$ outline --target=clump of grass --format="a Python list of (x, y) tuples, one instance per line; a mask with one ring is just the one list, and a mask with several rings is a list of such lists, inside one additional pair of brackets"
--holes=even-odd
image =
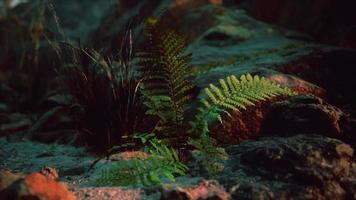
[(73, 54), (73, 62), (63, 67), (62, 71), (65, 82), (70, 93), (73, 97), (73, 107), (76, 108), (75, 120), (80, 134), (90, 146), (94, 146), (100, 149), (104, 150), (118, 144), (123, 144), (130, 135), (136, 132), (137, 127), (143, 116), (142, 107), (142, 99), (139, 91), (140, 79), (131, 63), (131, 51), (123, 50), (114, 58), (105, 58), (98, 52), (92, 49), (88, 50), (80, 47), (71, 47)]

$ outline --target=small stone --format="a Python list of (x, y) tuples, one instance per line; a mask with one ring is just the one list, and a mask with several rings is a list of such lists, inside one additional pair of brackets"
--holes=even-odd
[(42, 168), (39, 172), (40, 173), (46, 177), (51, 180), (57, 180), (59, 176), (56, 170), (57, 169), (55, 169), (51, 167), (46, 166)]

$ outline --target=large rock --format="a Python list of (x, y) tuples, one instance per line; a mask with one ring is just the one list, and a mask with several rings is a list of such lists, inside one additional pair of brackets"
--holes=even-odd
[(226, 200), (230, 199), (230, 195), (215, 181), (202, 181), (199, 185), (195, 186), (188, 187), (176, 186), (168, 185), (163, 188), (162, 194), (160, 198), (160, 200), (171, 200), (175, 199), (186, 200), (207, 199), (222, 200)]
[(315, 135), (313, 136), (299, 135), (287, 138), (265, 138), (258, 141), (244, 141), (239, 145), (231, 146), (226, 149), (232, 158), (227, 163), (225, 171), (216, 178), (225, 189), (230, 192), (232, 199), (352, 199), (356, 197), (355, 188), (356, 168), (354, 157), (354, 150), (348, 145), (338, 140), (323, 137)]
[(324, 135), (329, 137), (341, 139), (349, 143), (354, 144), (356, 140), (354, 133), (356, 129), (356, 121), (339, 109), (327, 103), (322, 99), (312, 96), (295, 96), (287, 100), (275, 103), (271, 105), (268, 112), (263, 121), (261, 129), (261, 135), (268, 135), (289, 136), (302, 133), (307, 134), (317, 134)]
[(61, 183), (57, 183), (54, 179), (48, 178), (42, 174), (38, 172), (27, 175), (26, 177), (17, 179), (16, 181), (12, 181), (6, 188), (0, 191), (0, 199), (12, 200), (23, 199), (30, 199), (47, 200), (51, 199), (66, 200), (75, 200), (76, 198), (72, 193), (68, 191), (67, 185)]
[[(273, 98), (267, 101), (262, 101), (255, 104), (255, 106), (251, 106), (241, 112), (233, 112), (231, 116), (225, 116), (222, 124), (219, 123), (211, 124), (210, 129), (210, 135), (222, 142), (232, 144), (236, 144), (247, 139), (254, 139), (260, 136), (261, 134), (260, 130), (267, 112), (268, 112), (270, 105), (278, 101), (288, 98), (288, 97), (283, 96), (281, 97)], [(297, 76), (281, 73), (274, 70), (269, 70), (265, 68), (238, 68), (234, 69), (229, 67), (214, 70), (202, 76), (198, 77), (197, 82), (199, 88), (207, 87), (209, 83), (214, 83), (221, 78), (225, 78), (223, 75), (233, 74), (239, 77), (243, 74), (249, 73), (253, 75), (259, 75), (279, 84), (284, 87), (288, 87), (300, 94), (312, 94), (321, 97), (325, 97), (327, 92), (323, 89), (311, 83), (297, 77)], [(206, 97), (202, 93), (200, 97)]]
[[(107, 14), (102, 23), (91, 36), (90, 40), (94, 47), (98, 49), (103, 49), (110, 53), (115, 52), (120, 49), (124, 38), (127, 38), (129, 33), (133, 35), (133, 43), (134, 47), (138, 47), (143, 40), (142, 34), (143, 28), (143, 22), (147, 17), (154, 16), (159, 17), (163, 23), (184, 33), (188, 41), (193, 41), (214, 24), (216, 23), (216, 14), (221, 13), (220, 7), (218, 5), (222, 2), (219, 0), (174, 0), (164, 0), (154, 1), (144, 0), (142, 1), (129, 1), (120, 1), (118, 7)], [(200, 22), (204, 20), (204, 24)], [(194, 25), (194, 29), (190, 28)]]
[(318, 41), (345, 47), (356, 47), (356, 41), (353, 36), (356, 32), (354, 24), (356, 20), (356, 15), (354, 11), (355, 3), (354, 1), (322, 0), (312, 0), (308, 1), (292, 0), (272, 0), (268, 1), (262, 0), (225, 0), (225, 5), (238, 5), (243, 7), (248, 10), (250, 14), (260, 20), (280, 25), (292, 29), (310, 34)]
[(349, 49), (334, 49), (326, 48), (321, 51), (319, 50), (290, 62), (282, 67), (281, 72), (294, 74), (303, 79), (324, 88), (328, 91), (328, 99), (331, 103), (348, 110), (351, 114), (356, 114), (356, 109), (354, 103), (356, 99), (356, 94), (349, 90), (356, 87), (356, 80), (354, 77), (354, 72), (356, 68), (356, 51)]
[[(75, 41), (79, 40), (82, 42), (86, 42), (88, 36), (101, 25), (102, 20), (106, 15), (108, 13), (117, 8), (118, 1), (94, 0), (70, 1), (72, 0), (55, 0), (48, 3), (48, 14), (46, 17), (47, 22), (49, 27), (51, 27), (53, 31), (57, 32), (57, 34), (62, 33), (67, 37)], [(60, 30), (57, 30), (57, 25), (59, 26)], [(57, 17), (58, 21), (55, 20)], [(58, 22), (60, 24), (55, 24)]]
[(224, 171), (211, 177), (204, 177), (209, 180), (199, 180), (193, 181), (193, 177), (181, 177), (172, 185), (165, 185), (159, 190), (158, 195), (148, 188), (142, 192), (152, 199), (185, 199), (189, 200), (204, 199), (259, 199), (263, 200), (272, 199), (276, 200), (289, 199), (319, 199), (323, 200), (332, 199), (356, 199), (356, 164), (354, 156), (354, 150), (348, 145), (338, 140), (316, 135), (298, 135), (287, 138), (276, 137), (262, 138), (257, 141), (245, 141), (238, 145), (233, 145), (226, 147), (226, 151), (229, 153), (230, 157), (225, 163), (225, 167)]

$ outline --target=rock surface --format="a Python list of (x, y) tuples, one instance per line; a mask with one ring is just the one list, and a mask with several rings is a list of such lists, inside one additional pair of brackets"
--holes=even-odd
[(234, 156), (227, 163), (227, 167), (223, 174), (218, 176), (217, 180), (229, 191), (233, 199), (291, 199), (351, 199), (356, 197), (354, 191), (348, 189), (353, 187), (356, 173), (355, 169), (354, 151), (349, 145), (345, 144), (338, 140), (327, 138), (320, 136), (311, 136), (299, 135), (287, 138), (266, 138), (256, 141), (246, 141), (237, 146), (233, 146), (226, 149), (229, 154)]
[(353, 10), (356, 2), (348, 1), (343, 2), (335, 0), (313, 0), (309, 1), (289, 0), (273, 0), (269, 1), (259, 0), (226, 0), (224, 4), (231, 5), (236, 5), (241, 6), (248, 10), (250, 14), (260, 20), (271, 23), (274, 23), (287, 28), (296, 30), (310, 34), (317, 41), (340, 46), (356, 48), (356, 39), (352, 36), (356, 33), (356, 28), (353, 24), (356, 19), (356, 16)]
[[(21, 199), (25, 199), (54, 200), (56, 199), (61, 200), (75, 200), (76, 198), (72, 193), (68, 191), (68, 186), (62, 183), (58, 183), (54, 180), (45, 176), (40, 173), (32, 173), (22, 178), (16, 178), (16, 174), (15, 176), (8, 172), (4, 172), (8, 174), (0, 176), (0, 182), (7, 181), (4, 188), (0, 190), (0, 199), (13, 200)], [(9, 177), (15, 177), (10, 179)]]
[[(161, 187), (133, 189), (118, 187), (107, 188), (103, 187), (95, 187), (95, 180), (104, 169), (111, 165), (103, 161), (98, 163), (93, 171), (82, 170), (76, 174), (67, 175), (60, 169), (59, 174), (60, 179), (70, 183), (78, 199), (110, 199), (114, 198), (147, 199), (179, 199), (178, 197), (185, 199), (211, 199), (253, 199), (257, 198), (266, 199), (286, 199), (291, 198), (314, 199), (352, 199), (356, 197), (355, 187), (356, 183), (356, 166), (354, 150), (351, 146), (336, 139), (332, 139), (324, 136), (307, 134), (309, 135), (298, 135), (287, 137), (267, 137), (256, 140), (247, 140), (238, 145), (230, 145), (225, 148), (230, 158), (224, 162), (224, 170), (218, 174), (199, 177), (200, 171), (191, 171), (186, 176), (178, 177), (176, 183), (165, 185)], [(5, 175), (6, 179), (0, 178), (0, 183), (6, 187), (13, 184), (24, 175)], [(22, 145), (23, 152), (41, 159), (40, 152), (30, 151), (35, 145), (31, 143), (27, 145)], [(13, 166), (18, 162), (17, 166), (25, 166), (21, 162), (10, 159), (1, 161), (3, 166)], [(50, 179), (40, 174), (31, 175), (47, 184)], [(72, 162), (64, 162), (67, 169), (74, 168), (81, 161)], [(58, 155), (47, 155), (51, 162), (64, 159)], [(33, 162), (33, 169), (42, 169), (41, 162)], [(0, 146), (5, 150), (14, 145), (5, 143)], [(202, 164), (191, 159), (189, 166), (200, 165)], [(51, 170), (43, 167), (42, 172), (48, 175)], [(81, 158), (90, 158), (88, 154), (83, 152)], [(64, 158), (68, 161), (72, 159), (78, 160), (73, 153), (73, 157)], [(87, 170), (92, 162), (87, 162), (84, 166)], [(200, 170), (202, 167), (191, 167), (191, 170)], [(5, 180), (9, 180), (8, 184), (4, 184)], [(52, 151), (57, 149), (52, 146)]]
[(270, 106), (268, 113), (264, 118), (262, 125), (261, 135), (273, 135), (285, 137), (302, 133), (307, 134), (318, 134), (343, 140), (351, 144), (355, 145), (355, 136), (354, 136), (356, 125), (356, 121), (339, 109), (327, 103), (323, 100), (319, 98), (311, 96), (295, 96), (287, 100), (275, 103)]
[[(298, 135), (286, 138), (276, 137), (270, 137), (262, 138), (256, 141), (245, 141), (238, 145), (230, 145), (226, 149), (230, 156), (230, 159), (226, 161), (224, 171), (214, 176), (205, 178), (216, 181), (200, 181), (196, 184), (184, 185), (178, 182), (176, 187), (164, 187), (161, 195), (161, 199), (187, 199), (194, 200), (199, 198), (191, 194), (192, 191), (199, 193), (196, 189), (209, 182), (214, 183), (215, 187), (220, 188), (219, 193), (213, 198), (220, 199), (352, 199), (356, 198), (356, 194), (354, 189), (356, 177), (356, 164), (354, 156), (354, 149), (350, 146), (338, 140), (316, 135)], [(209, 198), (200, 197), (204, 200)]]

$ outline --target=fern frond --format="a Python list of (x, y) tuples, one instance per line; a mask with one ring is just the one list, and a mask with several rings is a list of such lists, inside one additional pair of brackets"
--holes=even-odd
[[(146, 29), (145, 33), (146, 41), (139, 56), (140, 60), (141, 70), (144, 81), (146, 101), (149, 110), (155, 109), (157, 112), (151, 112), (160, 117), (160, 120), (154, 131), (163, 133), (171, 136), (179, 134), (178, 132), (181, 128), (184, 118), (187, 103), (191, 98), (191, 92), (194, 86), (190, 77), (189, 76), (190, 68), (189, 63), (191, 59), (191, 55), (185, 55), (186, 47), (184, 39), (179, 34), (172, 30), (166, 28), (157, 20), (153, 18), (146, 19)], [(154, 97), (157, 96), (166, 96), (169, 101), (162, 101)], [(151, 99), (157, 99), (153, 102)]]
[(140, 185), (147, 186), (153, 185), (162, 184), (167, 180), (173, 182), (175, 181), (175, 175), (185, 175), (185, 171), (189, 168), (179, 161), (179, 158), (175, 150), (161, 143), (156, 139), (150, 140), (151, 147), (147, 158), (136, 158), (131, 160), (125, 161), (119, 161), (115, 163), (111, 169), (103, 171), (100, 178), (97, 181), (97, 185), (114, 186), (136, 186)]
[(208, 88), (204, 89), (209, 98), (208, 101), (214, 105), (220, 107), (224, 108), (228, 110), (234, 110), (238, 111), (242, 109), (246, 109), (246, 106), (252, 105), (253, 106), (255, 102), (264, 101), (273, 97), (281, 95), (294, 95), (295, 93), (291, 90), (283, 87), (264, 78), (259, 78), (257, 75), (253, 77), (249, 74), (243, 75), (238, 80), (235, 75), (230, 76), (225, 79), (219, 79), (220, 87), (210, 84)]
[(206, 134), (201, 134), (199, 138), (195, 140), (191, 139), (188, 141), (188, 145), (189, 144), (196, 148), (202, 158), (203, 166), (207, 171), (209, 175), (213, 175), (214, 174), (222, 171), (224, 166), (223, 161), (228, 159), (229, 155), (225, 152), (225, 149), (220, 147), (216, 147), (213, 143), (212, 139)]
[(220, 86), (218, 86), (211, 84), (206, 88), (204, 90), (207, 98), (201, 100), (205, 108), (201, 108), (199, 113), (197, 115), (195, 121), (191, 122), (191, 132), (199, 135), (208, 133), (208, 123), (217, 119), (222, 123), (222, 113), (226, 113), (227, 115), (231, 115), (231, 111), (239, 111), (247, 109), (248, 106), (254, 106), (256, 102), (259, 102), (267, 100), (277, 96), (286, 95), (290, 96), (297, 94), (289, 88), (285, 88), (262, 77), (262, 78), (248, 74), (246, 75), (242, 75), (239, 79), (233, 75), (229, 76), (225, 79), (219, 79)]

